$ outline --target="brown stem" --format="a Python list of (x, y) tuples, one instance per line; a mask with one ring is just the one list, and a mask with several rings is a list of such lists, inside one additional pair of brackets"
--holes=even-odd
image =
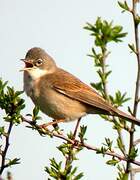
[(7, 151), (9, 146), (9, 141), (10, 135), (13, 125), (13, 124), (11, 121), (9, 124), (8, 130), (5, 137), (6, 138), (5, 142), (5, 146), (3, 152), (2, 150), (1, 158), (2, 158), (0, 170), (0, 176), (2, 174), (4, 170), (7, 166), (5, 163)]
[(81, 118), (79, 118), (76, 124), (76, 125), (73, 135), (73, 139), (77, 138), (76, 137), (77, 131), (80, 124)]
[[(73, 152), (75, 147), (75, 143), (71, 143), (73, 144), (71, 145), (68, 155), (64, 158), (66, 158), (65, 166), (65, 170), (66, 172), (68, 168), (69, 170), (69, 167), (73, 160)], [(79, 118), (77, 122), (76, 123), (76, 124), (73, 135), (72, 139), (74, 142), (78, 142), (76, 140), (76, 136), (78, 129), (78, 128), (80, 124), (81, 118)]]
[[(138, 108), (139, 100), (139, 96), (140, 80), (140, 56), (139, 47), (140, 49), (139, 42), (138, 29), (138, 25), (136, 21), (136, 15), (137, 17), (136, 10), (136, 1), (134, 0), (132, 0), (132, 4), (133, 4), (132, 10), (131, 12), (133, 17), (134, 27), (135, 40), (136, 50), (137, 62), (138, 68), (137, 73), (136, 86), (135, 93), (134, 104), (133, 111), (133, 115), (136, 117), (137, 112)], [(134, 130), (135, 126), (134, 123), (132, 123), (131, 128), (130, 134), (129, 149), (129, 155), (131, 151), (131, 150), (133, 146), (134, 138)], [(129, 160), (127, 163), (126, 169), (126, 173), (130, 173), (129, 172), (131, 168), (131, 164)], [(133, 178), (131, 173), (131, 179)]]

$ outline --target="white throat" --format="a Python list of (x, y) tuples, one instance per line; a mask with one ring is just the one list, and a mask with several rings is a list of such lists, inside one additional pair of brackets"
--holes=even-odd
[(47, 70), (45, 70), (37, 68), (33, 68), (29, 70), (28, 69), (28, 73), (32, 79), (32, 80), (36, 80), (42, 77), (43, 76), (48, 73)]
[(25, 70), (24, 73), (24, 89), (28, 96), (32, 97), (33, 93), (37, 93), (38, 92), (36, 87), (35, 87), (37, 82), (38, 82), (40, 78), (46, 74), (47, 74), (47, 70), (45, 70), (37, 68), (30, 68), (32, 69)]

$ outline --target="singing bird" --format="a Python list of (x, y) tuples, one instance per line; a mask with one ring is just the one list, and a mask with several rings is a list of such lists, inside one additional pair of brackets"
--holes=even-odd
[(24, 89), (27, 94), (32, 100), (35, 105), (39, 107), (42, 112), (49, 116), (53, 118), (57, 123), (62, 121), (66, 122), (78, 119), (86, 115), (91, 114), (102, 114), (119, 117), (125, 119), (138, 125), (140, 125), (140, 121), (134, 117), (125, 113), (118, 109), (114, 107), (109, 103), (92, 88), (81, 81), (76, 77), (68, 72), (58, 67), (52, 57), (47, 54), (42, 48), (34, 47), (29, 50), (23, 60), (25, 64), (25, 68), (23, 68), (24, 74)]

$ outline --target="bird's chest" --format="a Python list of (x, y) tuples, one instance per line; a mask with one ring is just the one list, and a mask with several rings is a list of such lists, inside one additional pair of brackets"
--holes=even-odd
[(41, 111), (42, 111), (46, 114), (53, 117), (53, 116), (55, 117), (58, 112), (59, 115), (58, 111), (60, 111), (58, 104), (59, 104), (59, 99), (55, 94), (57, 93), (53, 93), (52, 89), (47, 85), (47, 83), (44, 84), (41, 80), (42, 79), (34, 79), (29, 75), (26, 72), (24, 75), (24, 90), (29, 97), (31, 98), (35, 105), (39, 107)]
[(35, 79), (32, 78), (28, 73), (24, 73), (24, 90), (28, 96), (32, 97), (30, 98), (37, 97), (39, 94), (39, 89), (38, 84), (39, 80)]

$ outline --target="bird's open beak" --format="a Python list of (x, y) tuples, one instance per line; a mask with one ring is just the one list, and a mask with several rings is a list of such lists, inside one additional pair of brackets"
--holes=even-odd
[(19, 71), (27, 71), (33, 68), (33, 63), (30, 61), (25, 59), (21, 59), (21, 62), (22, 60), (25, 64), (25, 67)]

